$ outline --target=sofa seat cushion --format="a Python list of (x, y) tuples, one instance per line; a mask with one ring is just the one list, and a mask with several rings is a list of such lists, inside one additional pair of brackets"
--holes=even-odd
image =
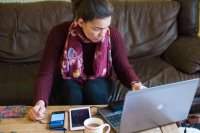
[(165, 51), (164, 56), (165, 60), (167, 61), (174, 66), (184, 72), (191, 74), (199, 71), (200, 69), (200, 48), (199, 41), (200, 43), (200, 38), (189, 37), (183, 36), (184, 37), (180, 37)]
[(147, 59), (135, 61), (132, 60), (130, 61), (134, 68), (139, 78), (147, 87), (156, 86), (166, 84), (180, 81), (187, 80), (195, 78), (200, 78), (200, 74), (198, 73), (196, 73), (188, 75), (188, 74), (183, 72), (176, 68), (172, 65), (167, 62), (162, 58), (161, 57), (157, 57), (155, 58)]
[(39, 66), (39, 63), (23, 64), (2, 63), (1, 63), (0, 64), (0, 74), (1, 72), (0, 81), (0, 105), (12, 105), (19, 104), (32, 105), (33, 94), (34, 86), (34, 81), (35, 81)]
[[(195, 73), (190, 75), (186, 73), (180, 71), (170, 64), (164, 60), (160, 57), (155, 57), (155, 58), (139, 60), (135, 61), (133, 59), (129, 62), (133, 65), (134, 69), (142, 83), (147, 87), (151, 87), (165, 84), (187, 80), (196, 78), (200, 78), (200, 74), (199, 73)], [(114, 92), (111, 98), (112, 101), (117, 100), (123, 100), (125, 97), (126, 92), (130, 90), (122, 85), (117, 78), (115, 74), (113, 77), (114, 81), (115, 79), (115, 84), (117, 89)], [(192, 107), (190, 111), (190, 113), (194, 113), (195, 111), (199, 111), (200, 105), (200, 86), (199, 86), (196, 93), (195, 97), (193, 101)]]
[[(151, 87), (166, 84), (180, 81), (187, 80), (195, 78), (200, 78), (200, 74), (198, 73), (189, 75), (186, 73), (180, 71), (170, 64), (164, 60), (160, 57), (155, 57), (155, 58), (139, 60), (136, 61), (132, 60), (134, 59), (130, 60), (130, 65), (131, 63), (136, 73), (141, 81), (146, 87)], [(122, 90), (125, 88), (125, 92), (128, 89), (124, 87), (118, 80), (115, 74), (114, 73), (113, 79), (115, 80), (116, 84), (116, 88)], [(200, 96), (200, 86), (196, 94)], [(125, 93), (121, 94), (123, 95), (118, 96), (118, 98), (123, 99), (123, 97)]]

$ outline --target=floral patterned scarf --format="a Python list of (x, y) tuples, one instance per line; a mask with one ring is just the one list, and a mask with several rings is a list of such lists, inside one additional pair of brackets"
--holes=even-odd
[(110, 37), (110, 33), (109, 28), (105, 36), (102, 40), (98, 42), (95, 51), (93, 66), (94, 75), (90, 76), (89, 77), (84, 74), (83, 55), (82, 44), (87, 43), (92, 43), (85, 35), (82, 30), (82, 29), (78, 24), (76, 20), (70, 25), (69, 32), (66, 41), (64, 49), (63, 57), (61, 67), (61, 72), (63, 79), (74, 79), (80, 81), (85, 81), (90, 79), (101, 78), (107, 78), (109, 75), (112, 66), (111, 49)]

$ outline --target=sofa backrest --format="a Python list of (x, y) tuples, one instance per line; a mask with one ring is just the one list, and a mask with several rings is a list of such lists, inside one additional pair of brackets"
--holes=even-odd
[(112, 22), (121, 32), (125, 42), (126, 46), (127, 53), (129, 58), (136, 59), (146, 58), (155, 56), (159, 55), (165, 51), (172, 42), (176, 39), (177, 35), (177, 16), (179, 11), (180, 5), (175, 1), (163, 0), (165, 1), (155, 0), (144, 0), (140, 1), (136, 0), (124, 1), (117, 1), (113, 0), (114, 9), (114, 13), (113, 17)]
[(11, 62), (31, 62), (40, 60), (42, 55), (48, 33), (52, 27), (52, 26), (57, 24), (63, 21), (72, 19), (71, 4), (68, 2), (61, 2), (63, 1), (56, 2), (50, 1), (52, 2), (46, 2), (24, 3), (1, 3), (0, 6), (0, 61)]
[[(48, 2), (24, 3), (1, 3), (0, 6), (0, 61), (11, 62), (26, 62), (39, 61), (42, 55), (48, 33), (53, 26), (64, 21), (69, 20), (73, 17), (69, 2), (58, 1), (54, 2), (50, 1)], [(150, 57), (158, 55), (165, 51), (168, 46), (176, 39), (177, 35), (177, 25), (176, 18), (179, 11), (180, 5), (175, 1), (171, 1), (167, 0), (163, 1), (150, 0), (142, 1), (135, 1), (131, 0), (127, 1), (126, 0), (120, 1), (113, 0), (112, 3), (114, 7), (114, 13), (112, 21), (112, 24), (118, 28), (122, 35), (124, 39), (128, 56), (134, 59)]]

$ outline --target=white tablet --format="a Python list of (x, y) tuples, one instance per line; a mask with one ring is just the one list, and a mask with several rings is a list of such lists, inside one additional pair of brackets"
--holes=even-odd
[(70, 125), (70, 130), (80, 130), (84, 129), (84, 123), (83, 125), (84, 121), (88, 118), (91, 118), (91, 114), (90, 107), (82, 107), (78, 108), (75, 108), (69, 109)]

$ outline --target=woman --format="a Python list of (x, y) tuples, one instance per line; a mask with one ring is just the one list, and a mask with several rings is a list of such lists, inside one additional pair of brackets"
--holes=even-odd
[[(39, 120), (44, 117), (45, 107), (48, 105), (50, 93), (59, 99), (60, 99), (60, 103), (55, 103), (58, 104), (70, 105), (89, 104), (106, 104), (114, 89), (113, 81), (111, 79), (112, 70), (113, 68), (122, 83), (127, 87), (133, 90), (137, 90), (142, 88), (142, 85), (129, 63), (126, 55), (122, 38), (117, 29), (111, 26), (111, 16), (113, 12), (113, 6), (106, 0), (72, 0), (73, 9), (75, 17), (73, 21), (63, 23), (54, 27), (51, 31), (48, 37), (44, 54), (41, 63), (41, 65), (35, 89), (34, 98), (35, 106), (29, 110), (29, 115), (32, 120)], [(59, 88), (57, 85), (57, 90), (51, 90), (52, 86), (53, 78), (57, 74), (62, 80)]]

